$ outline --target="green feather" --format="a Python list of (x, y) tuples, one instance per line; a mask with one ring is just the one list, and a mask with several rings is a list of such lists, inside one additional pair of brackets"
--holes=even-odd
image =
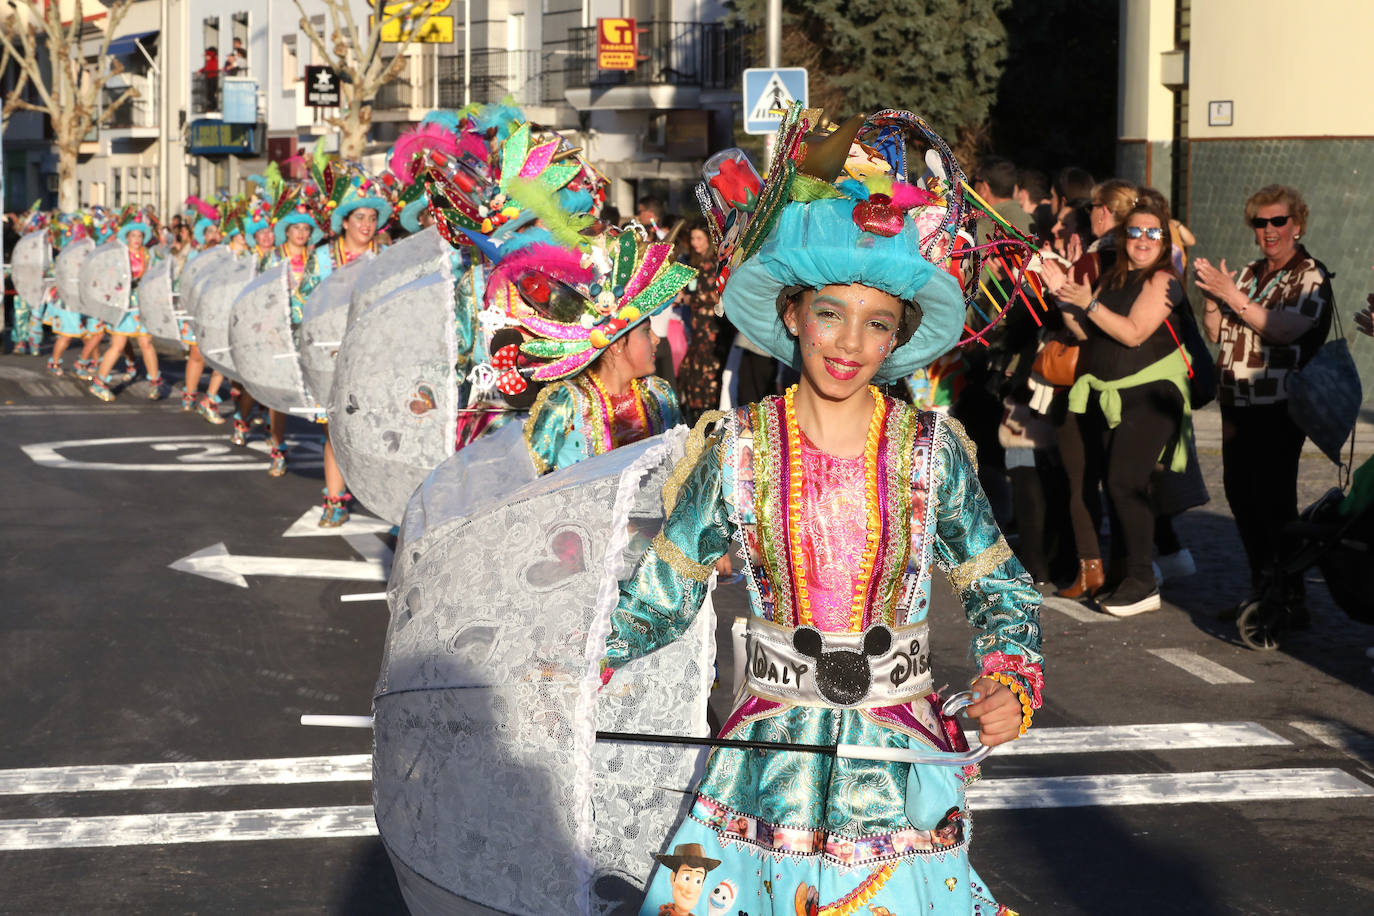
[(523, 343), (520, 348), (522, 353), (542, 359), (559, 359), (582, 352), (591, 347), (587, 341), (563, 341), (538, 338)]
[(590, 214), (570, 215), (560, 207), (554, 194), (537, 181), (515, 178), (510, 183), (506, 193), (523, 209), (535, 214), (541, 224), (557, 242), (569, 248), (585, 248), (588, 240), (579, 233), (590, 224), (593, 218)]
[(506, 140), (502, 147), (500, 188), (507, 192), (511, 183), (518, 180), (520, 170), (523, 166), (529, 150), (530, 132), (528, 123), (524, 123)]

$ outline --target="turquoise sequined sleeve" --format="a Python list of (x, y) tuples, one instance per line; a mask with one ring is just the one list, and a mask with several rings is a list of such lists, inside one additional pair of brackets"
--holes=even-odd
[[(710, 439), (698, 456), (690, 443), (688, 453), (664, 489), (665, 505), (672, 507), (662, 529), (641, 558), (633, 575), (621, 584), (620, 600), (611, 617), (611, 634), (607, 640), (606, 663), (614, 668), (672, 642), (688, 630), (699, 610), (715, 563), (729, 548), (729, 527), (723, 495), (719, 439)], [(703, 428), (699, 427), (692, 439), (698, 441)]]
[(568, 382), (557, 382), (544, 389), (533, 404), (525, 428), (525, 440), (537, 473), (542, 475), (558, 468), (558, 457), (566, 438), (573, 428), (575, 407)]
[[(994, 653), (1020, 657), (1027, 666), (1041, 664), (1040, 596), (1026, 571), (1006, 543), (979, 482), (976, 466), (962, 426), (955, 421), (945, 420), (937, 433), (935, 461), (936, 487), (936, 558), (963, 604), (968, 620), (978, 631), (971, 649), (980, 663)], [(1028, 691), (1036, 686), (1026, 682)]]

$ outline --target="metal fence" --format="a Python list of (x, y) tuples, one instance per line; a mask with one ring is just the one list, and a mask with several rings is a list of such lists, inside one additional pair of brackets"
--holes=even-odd
[(751, 30), (742, 26), (717, 23), (662, 21), (639, 22), (639, 60), (635, 69), (627, 71), (600, 70), (597, 66), (597, 31), (594, 27), (571, 30), (571, 52), (567, 64), (567, 86), (575, 88), (598, 88), (622, 85), (674, 85), (723, 90), (737, 88), (743, 70), (750, 64), (747, 43)]
[[(477, 103), (499, 102), (509, 96), (519, 105), (544, 105), (563, 100), (563, 79), (558, 54), (541, 51), (521, 51), (487, 50), (473, 52), (468, 77), (468, 100)], [(441, 108), (458, 108), (464, 104), (464, 56), (439, 57), (439, 104)]]

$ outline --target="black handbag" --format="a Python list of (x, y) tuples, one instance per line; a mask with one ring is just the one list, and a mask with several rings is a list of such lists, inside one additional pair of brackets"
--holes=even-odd
[(1180, 304), (1173, 309), (1173, 318), (1177, 328), (1166, 318), (1165, 322), (1188, 367), (1189, 399), (1191, 409), (1195, 411), (1207, 405), (1216, 398), (1218, 387), (1218, 376), (1215, 361), (1200, 332), (1190, 303), (1185, 297)]
[(1342, 448), (1355, 427), (1363, 397), (1361, 381), (1347, 342), (1340, 332), (1339, 319), (1333, 303), (1328, 305), (1334, 317), (1332, 324), (1336, 329), (1336, 337), (1325, 343), (1299, 371), (1289, 376), (1287, 382), (1289, 418), (1338, 466), (1342, 464)]

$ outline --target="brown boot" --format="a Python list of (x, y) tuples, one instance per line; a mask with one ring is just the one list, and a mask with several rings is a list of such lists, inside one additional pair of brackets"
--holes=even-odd
[(1105, 578), (1100, 557), (1091, 559), (1080, 559), (1080, 567), (1078, 575), (1073, 583), (1058, 592), (1057, 596), (1078, 600), (1090, 599), (1102, 588), (1105, 582)]

